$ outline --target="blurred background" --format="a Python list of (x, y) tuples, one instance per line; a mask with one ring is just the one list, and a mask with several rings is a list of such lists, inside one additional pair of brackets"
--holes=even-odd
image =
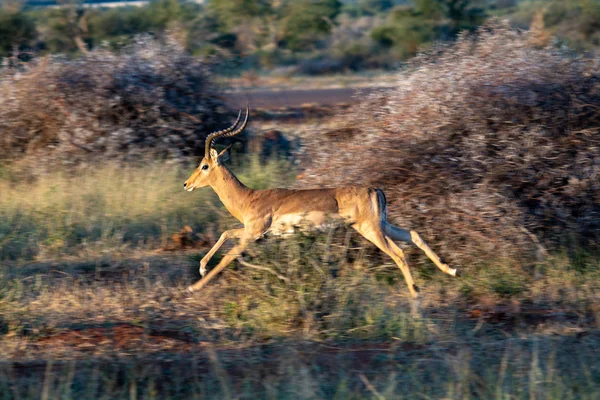
[[(178, 0), (94, 2), (0, 0), (0, 398), (16, 398), (236, 398), (595, 399), (600, 393), (600, 254), (600, 0)], [(233, 143), (230, 167), (245, 185), (258, 189), (277, 187), (311, 188), (356, 185), (382, 188), (387, 196), (390, 222), (417, 231), (444, 260), (464, 274), (459, 279), (444, 275), (417, 249), (401, 243), (422, 297), (419, 315), (413, 315), (407, 289), (395, 264), (352, 230), (339, 227), (324, 233), (300, 233), (286, 240), (264, 237), (195, 296), (185, 295), (185, 287), (199, 278), (199, 262), (224, 230), (240, 227), (209, 187), (186, 194), (181, 185), (203, 157), (207, 134), (229, 126), (246, 102), (250, 107), (250, 123), (243, 135), (218, 143), (218, 150)], [(215, 266), (230, 244), (217, 253), (207, 268)]]

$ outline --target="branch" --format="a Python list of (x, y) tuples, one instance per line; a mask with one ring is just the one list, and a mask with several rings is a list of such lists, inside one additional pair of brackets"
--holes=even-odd
[(245, 267), (259, 270), (266, 271), (274, 275), (281, 280), (289, 284), (290, 282), (289, 278), (283, 276), (279, 274), (273, 270), (269, 268), (252, 264), (244, 260), (240, 257), (238, 257), (237, 260), (241, 265)]

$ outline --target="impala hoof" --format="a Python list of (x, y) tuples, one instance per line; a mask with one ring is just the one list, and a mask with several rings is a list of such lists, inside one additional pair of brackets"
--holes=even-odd
[(449, 269), (448, 273), (452, 276), (457, 277), (459, 276), (459, 271), (456, 269), (451, 269), (453, 268)]
[(194, 292), (194, 290), (192, 286), (188, 286), (186, 290), (187, 293), (189, 294), (193, 294)]

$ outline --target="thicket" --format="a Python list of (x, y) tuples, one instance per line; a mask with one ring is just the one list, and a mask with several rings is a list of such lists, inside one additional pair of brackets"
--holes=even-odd
[(567, 2), (556, 0), (523, 1), (511, 0), (486, 1), (480, 0), (359, 0), (355, 1), (321, 0), (280, 1), (212, 0), (201, 4), (185, 0), (156, 0), (143, 7), (127, 7), (116, 9), (87, 9), (74, 5), (61, 8), (35, 8), (36, 0), (22, 10), (0, 8), (0, 56), (9, 56), (16, 51), (31, 50), (44, 52), (71, 54), (97, 48), (106, 44), (115, 49), (125, 46), (137, 35), (150, 32), (158, 37), (170, 31), (189, 52), (198, 55), (219, 55), (229, 61), (220, 68), (232, 72), (249, 68), (268, 70), (278, 66), (300, 65), (295, 71), (311, 74), (375, 68), (388, 68), (415, 55), (419, 49), (436, 41), (450, 41), (462, 30), (474, 31), (489, 15), (500, 15), (520, 27), (529, 26), (535, 15), (541, 13), (548, 32), (576, 49), (595, 49), (600, 44), (600, 6), (596, 0), (575, 0)]
[(210, 64), (207, 60), (189, 55), (182, 47), (172, 42), (160, 42), (147, 37), (140, 37), (136, 42), (115, 53), (104, 49), (95, 50), (74, 59), (58, 56), (41, 57), (27, 63), (15, 63), (1, 71), (0, 80), (0, 160), (12, 160), (32, 155), (38, 160), (52, 160), (72, 164), (82, 160), (114, 158), (118, 159), (139, 160), (150, 157), (177, 158), (202, 154), (206, 133), (223, 127), (223, 121), (229, 121), (228, 111), (219, 97), (217, 88), (211, 79)]
[(549, 47), (537, 48), (539, 31), (520, 32), (500, 22), (490, 22), (472, 35), (462, 34), (456, 43), (419, 56), (410, 68), (399, 74), (396, 86), (371, 96), (339, 117), (330, 130), (313, 135), (308, 146), (311, 163), (301, 182), (305, 186), (359, 184), (384, 188), (388, 196), (391, 220), (396, 224), (419, 230), (445, 255), (456, 261), (485, 261), (488, 257), (530, 260), (560, 246), (597, 243), (600, 236), (600, 57), (583, 58)]

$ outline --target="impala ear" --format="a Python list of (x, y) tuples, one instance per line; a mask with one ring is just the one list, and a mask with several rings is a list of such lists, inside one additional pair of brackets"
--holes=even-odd
[(210, 157), (213, 161), (217, 161), (219, 155), (218, 155), (217, 151), (213, 148), (211, 148), (210, 151)]
[(221, 151), (218, 155), (219, 162), (223, 163), (229, 160), (230, 158), (230, 150), (232, 146), (232, 144), (229, 144), (225, 149)]

